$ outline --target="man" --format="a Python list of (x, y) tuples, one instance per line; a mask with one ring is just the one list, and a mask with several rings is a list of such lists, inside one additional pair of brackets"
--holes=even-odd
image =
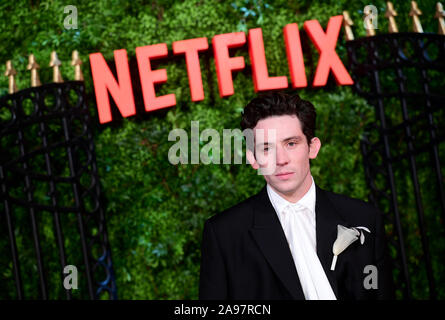
[(203, 233), (199, 299), (303, 299), (320, 300), (353, 299), (393, 299), (392, 279), (386, 247), (381, 214), (372, 206), (365, 202), (323, 190), (316, 186), (310, 171), (310, 159), (315, 159), (321, 147), (321, 142), (315, 135), (316, 112), (313, 105), (295, 95), (291, 96), (283, 93), (271, 93), (253, 99), (244, 109), (241, 123), (242, 129), (253, 129), (255, 139), (253, 148), (247, 148), (247, 158), (254, 170), (263, 170), (266, 186), (257, 194), (227, 210), (212, 217), (206, 221)]

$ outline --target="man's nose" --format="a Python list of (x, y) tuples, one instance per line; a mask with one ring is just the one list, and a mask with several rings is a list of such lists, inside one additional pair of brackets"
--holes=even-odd
[(284, 165), (285, 165), (289, 162), (289, 158), (287, 153), (285, 149), (281, 147), (277, 147), (276, 150), (276, 164), (281, 166)]

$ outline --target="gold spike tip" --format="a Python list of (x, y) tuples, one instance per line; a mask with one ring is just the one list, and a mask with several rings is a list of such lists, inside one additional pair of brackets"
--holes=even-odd
[(392, 17), (397, 16), (397, 12), (396, 12), (392, 3), (388, 1), (387, 4), (387, 9), (385, 13), (385, 17), (389, 18)]
[(13, 76), (17, 74), (17, 73), (12, 64), (12, 61), (10, 60), (9, 59), (6, 63), (6, 70), (4, 75), (7, 76)]
[(37, 64), (35, 57), (33, 54), (30, 54), (29, 57), (29, 62), (27, 66), (27, 70), (38, 69), (40, 68), (39, 64)]
[(436, 8), (435, 18), (438, 18), (445, 17), (445, 14), (442, 3), (438, 2), (437, 1)]
[(411, 1), (411, 9), (409, 15), (412, 16), (422, 15), (422, 11), (419, 9), (417, 4), (416, 1)]
[(423, 30), (419, 17), (422, 13), (420, 9), (418, 7), (416, 2), (415, 1), (411, 1), (411, 9), (409, 15), (412, 17), (413, 21), (413, 30), (414, 32), (423, 33)]
[(445, 18), (445, 13), (442, 5), (439, 1), (436, 5), (436, 9), (435, 18), (439, 19), (438, 20), (438, 33), (442, 35), (445, 35), (445, 21), (444, 16)]
[(397, 16), (397, 12), (395, 10), (392, 3), (388, 1), (387, 4), (387, 9), (385, 13), (385, 17), (388, 18), (389, 22), (388, 27), (388, 32), (391, 33), (396, 33), (398, 32), (398, 28), (394, 17)]
[(82, 81), (84, 80), (83, 75), (81, 68), (82, 61), (81, 60), (79, 57), (79, 54), (77, 50), (74, 50), (72, 53), (72, 58), (71, 65), (75, 67), (75, 71), (74, 80), (77, 81)]
[(343, 11), (343, 19), (344, 17), (343, 24), (346, 26), (350, 26), (354, 25), (354, 24), (348, 12), (349, 11)]
[(79, 58), (79, 54), (77, 50), (74, 50), (72, 53), (72, 58), (71, 65), (73, 66), (77, 65), (81, 65), (82, 63), (81, 59)]
[(51, 56), (49, 66), (52, 67), (59, 66), (61, 65), (61, 61), (58, 58), (56, 51), (52, 51), (51, 54)]
[(354, 36), (351, 27), (353, 24), (353, 22), (349, 15), (350, 14), (346, 11), (343, 11), (343, 25), (345, 29), (346, 41), (354, 40)]
[(8, 93), (11, 94), (17, 92), (17, 88), (14, 76), (18, 73), (16, 71), (13, 67), (11, 59), (6, 62), (6, 67), (5, 76), (8, 76), (9, 83), (8, 88)]
[(58, 58), (56, 51), (52, 51), (51, 53), (51, 57), (50, 61), (49, 66), (53, 68), (53, 82), (57, 83), (61, 83), (63, 82), (63, 78), (62, 78), (59, 66), (61, 65), (61, 61)]
[(40, 67), (37, 63), (33, 54), (30, 54), (29, 58), (29, 62), (26, 69), (31, 71), (31, 87), (36, 87), (41, 85), (40, 78), (39, 80), (38, 70)]

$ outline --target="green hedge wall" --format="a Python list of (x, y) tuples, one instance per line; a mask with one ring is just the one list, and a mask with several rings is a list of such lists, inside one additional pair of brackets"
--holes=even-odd
[[(234, 73), (235, 95), (223, 99), (219, 97), (213, 57), (207, 61), (202, 54), (201, 61), (205, 99), (197, 103), (191, 102), (185, 63), (182, 59), (162, 63), (159, 68), (167, 68), (168, 82), (160, 87), (158, 94), (176, 93), (177, 105), (166, 111), (119, 120), (110, 125), (98, 125), (95, 138), (98, 164), (102, 187), (106, 200), (106, 211), (119, 299), (195, 299), (198, 295), (201, 232), (204, 220), (259, 191), (265, 181), (247, 165), (171, 165), (166, 157), (172, 143), (167, 140), (168, 132), (177, 127), (190, 132), (190, 121), (199, 121), (200, 129), (215, 128), (221, 133), (223, 128), (239, 128), (240, 112), (247, 102), (255, 96), (250, 70)], [(34, 53), (42, 68), (40, 72), (43, 83), (51, 80), (51, 70), (47, 65), (51, 51), (56, 50), (62, 63), (62, 73), (65, 79), (73, 79), (73, 71), (69, 63), (72, 50), (77, 49), (84, 63), (83, 70), (92, 113), (96, 113), (92, 81), (89, 70), (88, 53), (100, 52), (109, 60), (113, 59), (113, 50), (125, 48), (130, 58), (135, 55), (135, 47), (165, 42), (170, 50), (173, 41), (206, 36), (211, 41), (213, 35), (262, 27), (269, 71), (270, 75), (289, 75), (282, 30), (286, 24), (297, 22), (301, 28), (304, 21), (316, 18), (324, 28), (330, 17), (348, 9), (355, 24), (354, 32), (357, 38), (366, 34), (361, 24), (362, 11), (367, 1), (261, 1), (246, 0), (222, 1), (187, 0), (183, 1), (125, 1), (121, 0), (73, 1), (78, 11), (78, 29), (68, 31), (63, 27), (65, 3), (60, 0), (50, 1), (18, 1), (0, 4), (0, 63), (12, 58), (16, 69), (19, 89), (29, 87), (29, 73), (26, 69), (28, 53)], [(373, 109), (349, 87), (339, 87), (330, 82), (327, 87), (320, 89), (309, 88), (297, 91), (301, 96), (313, 102), (318, 112), (318, 134), (323, 144), (318, 157), (312, 164), (312, 172), (315, 180), (321, 187), (366, 200), (369, 191), (366, 186), (358, 141), (365, 125), (374, 119)], [(308, 82), (311, 83), (319, 56), (311, 44), (309, 50), (304, 52)], [(421, 3), (425, 16), (424, 30), (432, 32), (437, 30), (433, 19), (434, 1), (425, 1)], [(397, 3), (399, 29), (410, 30), (409, 2)], [(385, 4), (381, 0), (373, 2), (379, 10), (379, 32), (386, 32), (387, 22), (383, 15)], [(10, 262), (2, 260), (2, 280), (11, 280)], [(343, 61), (347, 61), (342, 30), (337, 50)], [(1, 298), (14, 298), (13, 287), (4, 288), (0, 294)], [(3, 76), (0, 80), (0, 96), (7, 93), (7, 79)], [(247, 50), (243, 48), (235, 53), (245, 57), (246, 65), (250, 64)], [(418, 298), (426, 298), (425, 293), (419, 290)], [(59, 291), (55, 290), (54, 297), (59, 297)]]

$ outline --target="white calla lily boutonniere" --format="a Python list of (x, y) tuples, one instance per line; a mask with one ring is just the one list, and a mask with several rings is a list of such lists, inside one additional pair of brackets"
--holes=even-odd
[(359, 239), (361, 244), (364, 244), (365, 238), (364, 234), (362, 230), (364, 230), (370, 233), (369, 229), (361, 226), (357, 227), (348, 228), (338, 224), (337, 229), (337, 238), (333, 245), (333, 254), (334, 254), (330, 270), (335, 270), (336, 263), (338, 255), (343, 252), (346, 248), (354, 242)]

